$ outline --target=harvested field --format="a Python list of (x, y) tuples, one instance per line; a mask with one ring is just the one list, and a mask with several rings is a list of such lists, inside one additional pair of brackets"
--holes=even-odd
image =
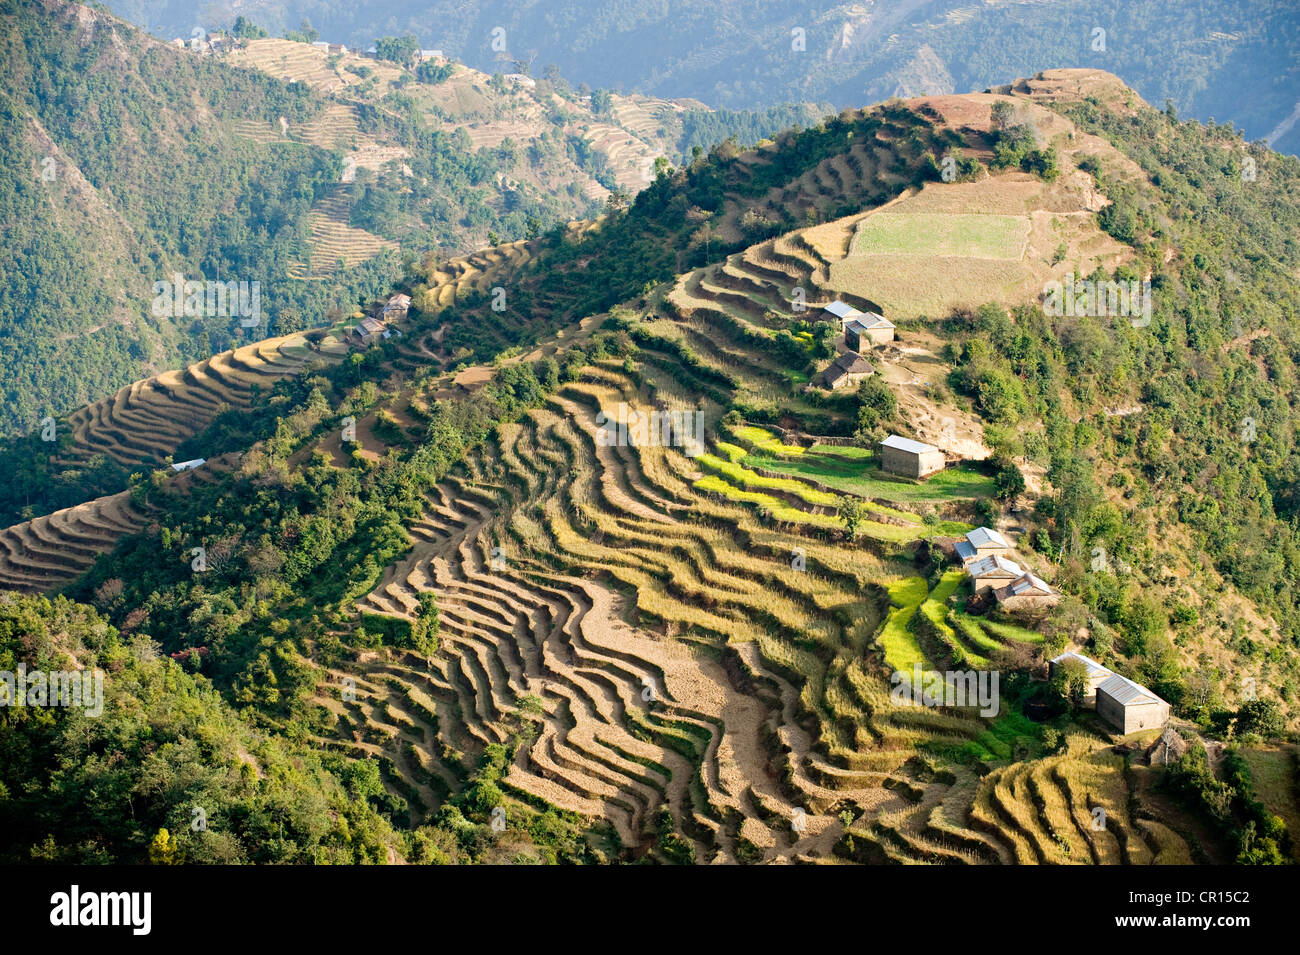
[(226, 409), (248, 406), (254, 389), (268, 390), (277, 379), (298, 373), (313, 360), (332, 360), (311, 352), (301, 334), (268, 339), (215, 355), (180, 371), (171, 371), (127, 385), (112, 396), (78, 410), (65, 423), (73, 435), (73, 444), (62, 453), (60, 460), (68, 466), (84, 466), (94, 455), (103, 454), (127, 468), (156, 465)]
[(148, 518), (132, 505), (129, 492), (121, 492), (56, 512), (0, 531), (0, 588), (32, 593), (56, 589), (74, 580), (92, 565), (99, 554), (111, 551), (122, 537), (138, 532), (148, 523)]

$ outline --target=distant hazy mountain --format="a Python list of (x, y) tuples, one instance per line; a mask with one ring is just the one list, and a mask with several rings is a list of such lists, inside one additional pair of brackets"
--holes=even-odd
[(717, 107), (756, 107), (809, 99), (856, 107), (888, 96), (977, 90), (1052, 67), (1098, 67), (1115, 73), (1157, 106), (1170, 98), (1182, 114), (1231, 122), (1253, 139), (1268, 137), (1275, 149), (1300, 151), (1300, 18), (1294, 0), (988, 0), (899, 0), (895, 2), (797, 5), (778, 0), (698, 0), (688, 3), (617, 0), (347, 0), (226, 0), (202, 5), (180, 0), (109, 0), (111, 9), (170, 37), (230, 24), (238, 13), (278, 34), (307, 20), (328, 40), (366, 47), (378, 36), (412, 33), (422, 42), (483, 70), (520, 59), (536, 74), (554, 64), (573, 82), (671, 97), (693, 96)]

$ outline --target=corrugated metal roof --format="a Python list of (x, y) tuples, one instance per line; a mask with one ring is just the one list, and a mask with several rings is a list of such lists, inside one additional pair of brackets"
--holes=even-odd
[(1122, 705), (1158, 703), (1166, 702), (1146, 688), (1118, 674), (1113, 674), (1098, 686), (1097, 693), (1104, 693)]
[(1026, 572), (1010, 585), (1014, 594), (1022, 594), (1032, 589), (1037, 589), (1048, 595), (1053, 593), (1049, 585), (1032, 573)]
[(970, 574), (977, 577), (987, 575), (997, 571), (1008, 573), (1018, 577), (1026, 573), (1018, 564), (999, 555), (990, 555), (973, 562), (968, 569)]
[(896, 435), (890, 435), (880, 443), (883, 446), (915, 454), (920, 454), (940, 450), (934, 446)]
[(849, 318), (853, 318), (863, 315), (861, 311), (848, 305), (842, 301), (836, 300), (827, 305), (824, 310), (832, 314), (841, 319)]
[(881, 315), (878, 313), (870, 312), (866, 314), (865, 326), (870, 327), (881, 327), (894, 328), (895, 326)]
[(1009, 543), (997, 531), (987, 527), (978, 527), (964, 535), (974, 548), (993, 546), (998, 547), (1010, 547)]

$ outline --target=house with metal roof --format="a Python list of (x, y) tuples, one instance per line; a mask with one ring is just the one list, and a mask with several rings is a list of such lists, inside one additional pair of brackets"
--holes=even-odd
[(814, 385), (831, 390), (836, 390), (854, 385), (873, 374), (875, 369), (868, 361), (856, 352), (850, 351), (842, 354), (814, 379)]
[(865, 317), (861, 311), (840, 300), (834, 300), (823, 308), (823, 318), (839, 323), (842, 327), (852, 320), (861, 319)]
[(996, 530), (986, 527), (978, 527), (967, 533), (964, 540), (957, 541), (955, 547), (957, 555), (965, 565), (985, 557), (996, 555), (1008, 556), (1012, 548), (1009, 542)]
[(892, 434), (880, 442), (881, 467), (886, 472), (918, 479), (923, 478), (943, 469), (947, 463), (944, 453), (936, 447), (922, 442)]
[(386, 325), (380, 320), (370, 316), (366, 316), (359, 321), (352, 334), (360, 344), (367, 345), (373, 344), (386, 329)]
[(993, 597), (1002, 608), (1008, 610), (1043, 608), (1051, 607), (1059, 601), (1060, 597), (1048, 584), (1031, 572), (1025, 573), (1004, 586), (993, 589)]
[(1099, 717), (1121, 734), (1126, 734), (1163, 726), (1168, 722), (1169, 704), (1148, 689), (1119, 674), (1113, 674), (1096, 688), (1096, 708)]
[(200, 458), (174, 463), (171, 466), (173, 470), (179, 473), (188, 470), (192, 470), (202, 466), (206, 463), (206, 459)]
[(864, 345), (868, 348), (893, 341), (895, 337), (895, 326), (881, 315), (869, 311), (849, 320), (844, 324), (845, 346), (855, 351), (861, 351)]
[(996, 553), (973, 561), (966, 568), (972, 579), (973, 591), (978, 594), (993, 588), (1001, 587), (1025, 574), (1025, 570), (1016, 563)]
[(404, 293), (399, 293), (390, 297), (383, 306), (378, 317), (385, 321), (399, 320), (406, 317), (412, 301), (410, 296)]

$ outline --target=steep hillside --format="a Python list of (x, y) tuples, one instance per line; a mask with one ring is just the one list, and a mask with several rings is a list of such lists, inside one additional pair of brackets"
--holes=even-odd
[[(604, 101), (599, 116), (574, 93), (517, 87), (461, 67), (419, 73), (351, 55), (333, 58), (305, 43), (262, 38), (217, 56), (205, 41), (189, 47), (163, 43), (97, 9), (64, 0), (19, 0), (0, 11), (2, 171), (0, 209), (7, 265), (0, 287), (0, 435), (20, 434), (151, 373), (197, 361), (251, 339), (295, 333), (334, 309), (348, 311), (396, 279), (400, 247), (418, 257), (433, 247), (444, 257), (468, 253), (498, 239), (514, 241), (599, 210), (612, 190), (636, 191), (650, 180), (656, 157), (676, 154), (690, 105), (633, 97)], [(173, 283), (178, 281), (256, 283), (260, 295), (244, 315), (202, 297), (159, 300), (159, 283)], [(769, 116), (779, 126), (810, 119), (813, 110)], [(753, 117), (738, 117), (731, 125), (751, 131)]]
[[(373, 804), (402, 836), (406, 858), (698, 862), (1170, 863), (1280, 860), (1291, 848), (1284, 818), (1287, 790), (1220, 746), (1278, 736), (1296, 723), (1298, 534), (1294, 520), (1300, 163), (1150, 108), (1109, 75), (1056, 71), (974, 98), (897, 102), (840, 116), (749, 153), (723, 147), (657, 177), (626, 209), (455, 261), (427, 257), (406, 276), (414, 307), (398, 338), (311, 361), (212, 420), (194, 416), (189, 442), (130, 446), (114, 423), (199, 399), (198, 381), (164, 390), (152, 382), (87, 416), (64, 457), (99, 446), (133, 467), (164, 451), (216, 460), (189, 473), (145, 473), (118, 499), (86, 468), (84, 504), (12, 526), (1, 535), (4, 581), (27, 591), (60, 588), (209, 678), (248, 723), (376, 773)], [(867, 307), (880, 269), (837, 270), (856, 254), (949, 257), (915, 285), (986, 259), (1032, 270), (972, 287), (969, 303), (927, 289), (887, 306), (898, 337), (867, 352), (875, 373), (854, 389), (808, 387), (842, 345), (816, 312), (835, 297)], [(1190, 754), (1162, 768), (1139, 759), (1152, 732), (1118, 738), (1058, 685), (1035, 679), (1043, 660), (1077, 647), (1168, 699)], [(1016, 559), (1065, 595), (1053, 608), (991, 608), (944, 549), (977, 524), (1005, 533)], [(1152, 279), (1152, 318), (1052, 314), (1045, 285), (1072, 266), (1107, 281)], [(912, 706), (892, 690), (913, 668), (1001, 674), (997, 706)], [(932, 440), (951, 460), (923, 483), (886, 474), (877, 441), (887, 431)], [(1048, 262), (1036, 227), (1058, 237), (1064, 256)], [(883, 237), (915, 239), (907, 250), (854, 247)], [(232, 356), (210, 366), (229, 385), (242, 376)], [(628, 412), (662, 417), (618, 436)], [(997, 218), (1000, 229), (962, 226), (966, 216)], [(905, 220), (880, 233), (871, 219)]]
[[(247, 334), (237, 317), (222, 315), (173, 316), (153, 309), (155, 281), (171, 281), (175, 274), (263, 283), (261, 331), (284, 311), (321, 310), (330, 296), (305, 290), (289, 294), (271, 286), (278, 263), (286, 262), (300, 242), (295, 222), (305, 216), (313, 194), (338, 175), (333, 157), (315, 150), (286, 152), (273, 163), (224, 130), (223, 121), (233, 115), (286, 115), (305, 119), (316, 106), (308, 96), (248, 74), (232, 75), (209, 63), (192, 62), (100, 12), (73, 4), (51, 2), (10, 4), (0, 16), (4, 80), (3, 220), (6, 267), (0, 286), (0, 406), (3, 434), (29, 432), (47, 415), (60, 414), (155, 369), (173, 366)], [(349, 296), (392, 270), (390, 265), (346, 276), (331, 292)], [(102, 71), (112, 71), (115, 83), (97, 82)]]

